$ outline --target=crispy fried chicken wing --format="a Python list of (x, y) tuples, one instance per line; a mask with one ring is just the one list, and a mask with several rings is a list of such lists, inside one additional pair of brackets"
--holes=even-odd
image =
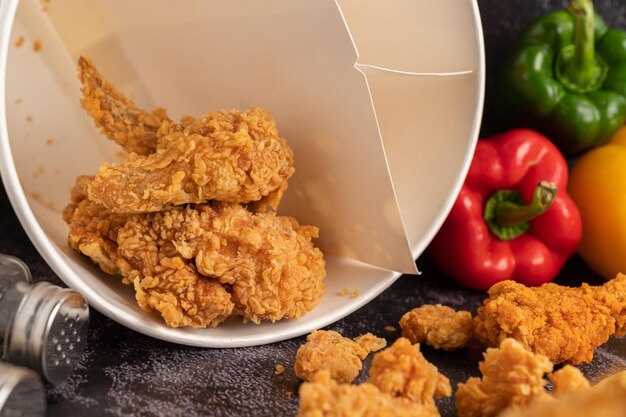
[(164, 121), (158, 132), (159, 138), (157, 151), (147, 156), (131, 154), (120, 164), (113, 165), (103, 164), (89, 188), (89, 198), (115, 212), (152, 212), (161, 210), (168, 206), (190, 203), (201, 203), (211, 200), (232, 203), (245, 203), (257, 201), (265, 197), (274, 210), (286, 188), (287, 181), (294, 172), (292, 151), (285, 140), (279, 137), (275, 124), (266, 110), (256, 108), (248, 111), (215, 112), (206, 115), (197, 120), (187, 120), (185, 124)]
[(302, 384), (299, 391), (300, 401), (298, 417), (439, 417), (439, 412), (435, 406), (416, 403), (401, 397), (394, 397), (381, 391), (375, 386), (369, 383), (357, 385), (345, 384), (339, 384), (332, 379), (329, 370), (324, 370), (316, 375), (313, 381)]
[(416, 403), (434, 406), (434, 399), (439, 399), (451, 395), (451, 388), (448, 378), (441, 374), (433, 364), (429, 363), (419, 350), (419, 344), (413, 345), (405, 338), (400, 338), (388, 348), (376, 354), (373, 359), (370, 371), (370, 382), (384, 392), (396, 397), (404, 397)]
[[(336, 331), (313, 331), (307, 338), (307, 342), (298, 349), (294, 365), (294, 369), (297, 376), (306, 381), (311, 381), (320, 370), (328, 370), (332, 379), (340, 383), (348, 383), (353, 381), (358, 375), (362, 368), (362, 361), (369, 353), (383, 348), (386, 344), (385, 340), (374, 336), (369, 333), (353, 340), (344, 337)], [(363, 343), (358, 343), (359, 339)]]
[(96, 69), (91, 60), (81, 56), (78, 61), (78, 68), (79, 78), (82, 84), (82, 90), (83, 96), (81, 102), (82, 106), (93, 119), (102, 133), (129, 152), (134, 152), (141, 155), (148, 155), (156, 151), (157, 141), (157, 131), (163, 122), (169, 120), (164, 109), (158, 108), (149, 113), (137, 107), (134, 102), (117, 90), (114, 85), (105, 80)]
[(613, 280), (599, 287), (592, 287), (586, 284), (578, 288), (563, 287), (552, 283), (545, 284), (536, 288), (530, 288), (512, 281), (504, 281), (494, 285), (489, 291), (489, 298), (485, 300), (474, 320), (476, 334), (480, 340), (491, 345), (497, 345), (506, 338), (511, 337), (519, 341), (522, 345), (536, 353), (545, 355), (555, 363), (570, 362), (574, 364), (591, 361), (595, 349), (606, 342), (612, 334), (623, 335), (626, 327), (626, 276), (620, 274)]
[(457, 413), (459, 417), (493, 417), (511, 405), (521, 406), (529, 403), (536, 398), (549, 395), (543, 390), (547, 382), (544, 378), (544, 374), (552, 371), (553, 365), (546, 356), (533, 353), (527, 350), (518, 342), (513, 339), (505, 339), (498, 348), (489, 348), (484, 355), (484, 360), (478, 365), (482, 374), (482, 378), (471, 377), (464, 383), (459, 384), (456, 396)]
[(87, 188), (93, 177), (87, 176), (79, 176), (71, 193), (71, 201), (63, 212), (64, 219), (69, 225), (68, 242), (72, 248), (90, 258), (106, 273), (114, 275), (119, 272), (117, 265), (117, 234), (129, 216), (124, 214), (114, 214), (102, 206), (87, 199)]
[(438, 304), (436, 305), (425, 305), (414, 309), (404, 314), (399, 323), (402, 330), (402, 336), (407, 338), (413, 343), (424, 343), (438, 349), (442, 349), (450, 351), (462, 348), (466, 345), (473, 335), (473, 325), (471, 313), (464, 311), (456, 311), (449, 307)]
[[(268, 213), (253, 214), (239, 205), (216, 204), (191, 207), (175, 207), (156, 213), (132, 216), (118, 234), (118, 262), (123, 275), (134, 283), (141, 305), (162, 312), (174, 308), (185, 317), (200, 309), (191, 301), (188, 307), (175, 300), (181, 293), (193, 291), (194, 281), (186, 278), (193, 272), (228, 288), (235, 307), (234, 313), (242, 315), (245, 321), (277, 320), (300, 317), (316, 305), (324, 290), (325, 265), (322, 253), (312, 243), (310, 239), (317, 236), (317, 227), (299, 225), (295, 219)], [(162, 275), (185, 269), (184, 279)], [(190, 325), (201, 326), (203, 321), (192, 321)], [(170, 321), (167, 325), (175, 325), (176, 321)], [(167, 299), (160, 294), (169, 294)]]

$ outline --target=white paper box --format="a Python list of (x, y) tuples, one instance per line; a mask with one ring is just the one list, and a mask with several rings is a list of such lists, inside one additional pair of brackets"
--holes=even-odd
[[(400, 0), (389, 2), (354, 0), (320, 0), (138, 1), (56, 0), (44, 6), (36, 0), (22, 0), (11, 31), (10, 23), (16, 2), (2, 2), (2, 72), (6, 67), (5, 107), (2, 113), (2, 178), (20, 220), (43, 256), (67, 284), (82, 292), (94, 307), (131, 328), (173, 342), (207, 346), (236, 346), (265, 343), (301, 334), (329, 323), (355, 310), (393, 282), (400, 272), (416, 273), (414, 259), (421, 254), (443, 221), (460, 188), (475, 145), (482, 106), (484, 83), (484, 61), (477, 5), (471, 0)], [(79, 54), (91, 58), (103, 74), (144, 108), (165, 107), (174, 119), (183, 114), (199, 115), (223, 108), (265, 107), (271, 111), (280, 132), (294, 149), (296, 171), (279, 211), (320, 227), (319, 244), (328, 257), (328, 289), (318, 308), (299, 320), (254, 326), (231, 322), (214, 330), (167, 329), (157, 317), (139, 311), (132, 298), (132, 291), (98, 271), (89, 261), (71, 251), (66, 244), (67, 228), (59, 214), (69, 198), (69, 191), (77, 175), (95, 173), (102, 162), (118, 160), (119, 147), (100, 136), (80, 106), (75, 64)], [(343, 287), (360, 289), (361, 297), (348, 300), (337, 295)], [(36, 54), (32, 49), (32, 41), (39, 40), (43, 48)], [(27, 42), (19, 49), (13, 45), (21, 35)]]

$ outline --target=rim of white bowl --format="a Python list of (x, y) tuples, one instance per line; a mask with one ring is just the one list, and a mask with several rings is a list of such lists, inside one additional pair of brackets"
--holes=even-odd
[[(66, 264), (61, 255), (47, 237), (32, 211), (19, 181), (8, 138), (6, 111), (6, 74), (10, 37), (19, 0), (5, 0), (0, 2), (0, 174), (9, 199), (22, 226), (36, 249), (56, 274), (69, 286), (83, 294), (89, 304), (104, 315), (125, 326), (140, 333), (169, 342), (192, 346), (219, 348), (231, 348), (262, 345), (289, 339), (326, 326), (343, 318), (365, 305), (385, 290), (400, 277), (401, 273), (381, 270), (381, 275), (386, 275), (379, 283), (348, 302), (344, 306), (316, 319), (304, 322), (300, 325), (265, 334), (233, 339), (200, 335), (179, 329), (146, 326), (140, 316), (128, 314), (91, 290), (87, 284)], [(485, 56), (483, 30), (477, 0), (471, 0), (473, 14), (478, 45), (478, 66), (476, 70), (477, 88), (475, 105), (474, 124), (469, 141), (469, 146), (453, 187), (440, 213), (420, 241), (412, 249), (414, 259), (422, 254), (446, 219), (459, 193), (469, 169), (479, 135), (484, 103), (485, 85)]]

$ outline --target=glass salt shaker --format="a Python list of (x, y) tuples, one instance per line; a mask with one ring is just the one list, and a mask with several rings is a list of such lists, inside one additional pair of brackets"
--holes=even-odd
[(36, 373), (29, 369), (15, 366), (4, 363), (0, 363), (0, 417), (44, 417), (46, 412), (46, 405), (45, 390), (40, 378)]
[(32, 278), (28, 267), (19, 259), (6, 255), (0, 254), (0, 346), (2, 346), (2, 360), (16, 365), (25, 366), (39, 372), (49, 383), (58, 383), (72, 374), (80, 359), (86, 339), (89, 312), (87, 304), (81, 295), (75, 291), (45, 282), (32, 283)]

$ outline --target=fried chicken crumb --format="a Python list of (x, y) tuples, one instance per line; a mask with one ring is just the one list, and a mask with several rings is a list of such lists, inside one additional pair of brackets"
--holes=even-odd
[(48, 145), (52, 145), (54, 144), (54, 140), (51, 138), (47, 138), (45, 142)]
[(611, 335), (620, 336), (626, 334), (626, 276), (618, 273), (617, 277), (601, 286), (593, 287), (586, 284), (576, 288), (565, 287), (550, 283), (532, 289), (512, 281), (505, 281), (495, 284), (489, 291), (489, 296), (479, 309), (474, 321), (476, 335), (482, 342), (495, 346), (508, 337), (518, 340), (523, 346), (532, 351), (546, 356), (556, 364), (566, 362), (576, 364), (591, 361), (596, 348), (605, 343)]
[(316, 374), (312, 381), (302, 384), (299, 391), (300, 403), (297, 417), (439, 417), (439, 412), (435, 406), (416, 403), (402, 397), (394, 397), (381, 391), (375, 386), (369, 383), (365, 383), (358, 385), (338, 384), (327, 369)]
[(19, 36), (14, 45), (15, 45), (15, 47), (19, 48), (24, 44), (25, 40), (26, 39), (22, 36)]
[(562, 393), (572, 392), (588, 388), (590, 387), (590, 382), (582, 373), (578, 368), (570, 365), (567, 365), (557, 371), (548, 375), (548, 379), (552, 382), (553, 386), (552, 395), (558, 395)]
[(358, 288), (356, 288), (353, 290), (348, 289), (350, 288), (344, 287), (341, 292), (340, 295), (346, 298), (356, 298), (359, 296), (359, 292)]
[(285, 367), (281, 364), (277, 364), (275, 368), (275, 375), (280, 375), (284, 373), (285, 371)]
[(32, 116), (28, 115), (26, 117), (26, 122), (30, 123), (30, 121), (31, 123), (33, 119)]
[(297, 376), (306, 381), (311, 381), (316, 374), (323, 370), (328, 370), (332, 379), (342, 383), (349, 383), (357, 377), (362, 368), (362, 361), (370, 352), (381, 348), (386, 342), (382, 339), (377, 338), (369, 333), (354, 340), (344, 337), (339, 332), (319, 330), (313, 332), (307, 336), (307, 342), (298, 348), (294, 365), (294, 369)]
[(293, 392), (289, 390), (286, 390), (285, 393), (286, 396), (290, 398), (293, 396)]
[(19, 98), (15, 100), (15, 104), (18, 105), (16, 104), (21, 104), (23, 100)]
[(434, 406), (434, 399), (439, 399), (450, 396), (452, 392), (449, 380), (439, 372), (437, 368), (426, 359), (420, 351), (419, 344), (412, 345), (408, 339), (401, 337), (388, 348), (376, 354), (373, 359), (370, 371), (370, 382), (383, 392), (395, 397), (403, 397), (417, 403)]
[(42, 48), (42, 44), (40, 40), (35, 40), (33, 43), (33, 51), (35, 52), (39, 52)]
[(509, 406), (525, 406), (535, 399), (547, 396), (544, 388), (547, 383), (543, 375), (553, 370), (553, 364), (545, 355), (535, 354), (525, 349), (523, 345), (511, 338), (503, 340), (499, 348), (489, 348), (484, 354), (484, 360), (480, 362), (479, 367), (483, 378), (471, 377), (465, 382), (458, 385), (456, 396), (456, 404), (458, 417), (493, 417)]
[(394, 326), (388, 325), (384, 327), (384, 330), (390, 332), (396, 332), (397, 330)]
[(460, 349), (464, 347), (473, 336), (473, 325), (471, 313), (464, 311), (456, 311), (449, 307), (439, 304), (435, 305), (424, 305), (414, 309), (404, 314), (399, 323), (402, 330), (402, 336), (407, 338), (413, 343), (423, 343), (431, 346), (437, 349), (443, 349), (449, 351)]
[(384, 338), (380, 338), (376, 336), (369, 332), (355, 338), (354, 341), (370, 353), (371, 352), (376, 352), (386, 347), (387, 343)]
[(608, 377), (593, 387), (580, 389), (575, 392), (565, 392), (561, 394), (557, 394), (554, 398), (550, 397), (546, 400), (535, 401), (526, 407), (511, 407), (500, 414), (499, 417), (587, 417), (591, 416), (614, 417), (624, 417), (626, 408), (626, 370)]

